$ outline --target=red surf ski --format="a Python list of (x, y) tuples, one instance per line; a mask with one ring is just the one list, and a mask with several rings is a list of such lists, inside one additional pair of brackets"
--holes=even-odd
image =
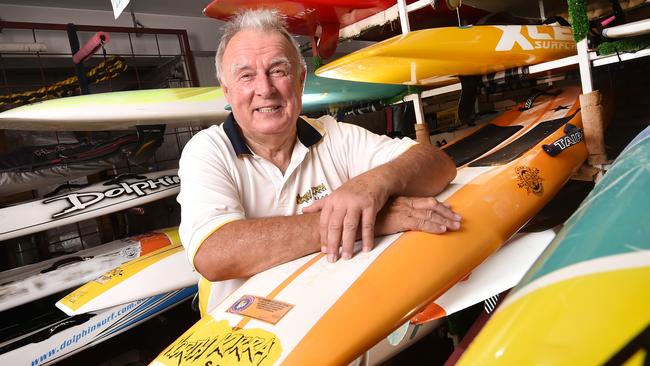
[[(355, 23), (389, 8), (396, 4), (395, 0), (308, 0), (304, 1), (292, 0), (214, 0), (202, 12), (207, 16), (225, 21), (243, 9), (272, 8), (287, 16), (289, 31), (294, 34), (306, 35), (312, 37), (312, 48), (316, 57), (329, 58), (334, 54), (339, 36), (339, 29)], [(428, 13), (433, 12), (430, 19), (442, 19), (455, 22), (456, 18), (456, 11), (449, 10), (445, 4), (439, 4), (436, 9), (429, 8)], [(407, 0), (408, 4), (415, 0)], [(316, 44), (316, 37), (320, 38)]]

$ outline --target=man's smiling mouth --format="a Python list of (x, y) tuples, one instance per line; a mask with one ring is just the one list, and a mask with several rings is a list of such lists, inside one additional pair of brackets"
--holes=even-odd
[(268, 107), (263, 107), (255, 109), (255, 111), (262, 113), (268, 113), (273, 112), (279, 109), (281, 107), (279, 106), (272, 106)]

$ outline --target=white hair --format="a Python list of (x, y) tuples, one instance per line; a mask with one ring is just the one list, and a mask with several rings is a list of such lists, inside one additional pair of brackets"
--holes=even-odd
[(253, 30), (265, 32), (277, 32), (289, 40), (295, 51), (301, 67), (306, 70), (306, 63), (300, 52), (299, 45), (286, 29), (286, 24), (281, 15), (277, 10), (267, 9), (255, 9), (251, 10), (246, 10), (238, 13), (225, 24), (223, 28), (223, 32), (215, 57), (216, 78), (222, 83), (221, 77), (223, 76), (222, 63), (226, 47), (232, 38), (239, 32), (247, 30)]

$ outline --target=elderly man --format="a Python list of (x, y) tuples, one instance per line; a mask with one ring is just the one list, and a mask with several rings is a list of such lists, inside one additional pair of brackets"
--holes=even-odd
[(330, 262), (349, 259), (354, 255), (354, 243), (361, 238), (363, 251), (372, 250), (375, 236), (410, 230), (439, 233), (460, 228), (460, 217), (434, 198), (454, 177), (456, 171), (453, 162), (437, 148), (418, 144), (408, 138), (397, 140), (373, 134), (359, 127), (338, 122), (327, 115), (316, 120), (299, 117), (306, 72), (305, 63), (293, 38), (288, 34), (276, 13), (268, 10), (243, 12), (226, 24), (216, 56), (217, 76), (233, 112), (224, 123), (202, 131), (192, 138), (183, 151), (180, 163), (181, 191), (178, 197), (182, 209), (180, 235), (191, 262), (203, 277), (200, 286), (200, 308), (204, 315), (240, 285), (245, 278), (274, 266), (320, 250), (325, 253)]

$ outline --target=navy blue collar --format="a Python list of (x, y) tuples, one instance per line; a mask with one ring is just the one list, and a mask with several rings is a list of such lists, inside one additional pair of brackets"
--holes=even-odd
[[(246, 144), (238, 128), (237, 122), (231, 112), (224, 123), (224, 130), (232, 145), (237, 156), (244, 155), (254, 155), (252, 153)], [(305, 147), (309, 147), (315, 144), (321, 140), (322, 136), (320, 132), (303, 119), (299, 117), (297, 121), (297, 134), (300, 141)]]

